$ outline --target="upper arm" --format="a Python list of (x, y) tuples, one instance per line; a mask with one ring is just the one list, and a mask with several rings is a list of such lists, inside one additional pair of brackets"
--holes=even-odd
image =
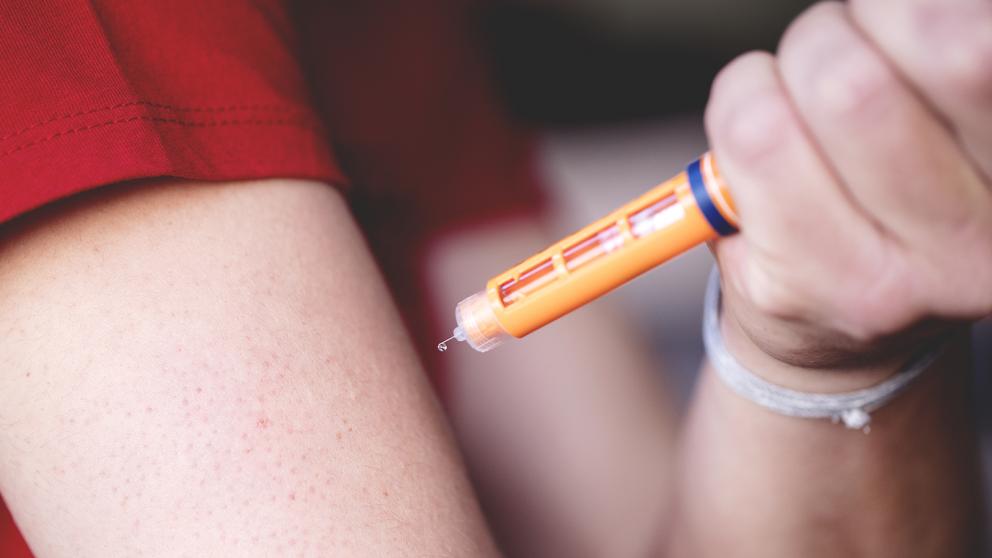
[(0, 235), (0, 487), (34, 551), (43, 556), (127, 555), (327, 555), (429, 554), (478, 555), (491, 552), (490, 540), (440, 413), (377, 272), (339, 194), (322, 184), (276, 179), (235, 185), (176, 183), (105, 191), (31, 217)]

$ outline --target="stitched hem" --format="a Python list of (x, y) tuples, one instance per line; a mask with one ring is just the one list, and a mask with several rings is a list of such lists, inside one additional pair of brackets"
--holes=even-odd
[(82, 116), (134, 106), (141, 106), (178, 112), (209, 113), (218, 113), (247, 110), (256, 111), (270, 111), (278, 113), (295, 112), (292, 108), (284, 105), (268, 104), (253, 104), (207, 107), (185, 107), (145, 101), (130, 101), (107, 106), (58, 115), (46, 120), (40, 121), (4, 135), (0, 137), (0, 142), (2, 142), (37, 128), (60, 121)]
[(312, 124), (302, 120), (298, 121), (277, 119), (261, 120), (215, 120), (197, 121), (155, 117), (139, 116), (101, 122), (81, 127), (63, 130), (5, 151), (0, 152), (0, 159), (12, 154), (64, 136), (108, 126), (138, 121), (155, 122), (190, 127), (211, 127), (244, 125), (263, 126), (296, 126), (309, 129), (315, 128)]
[(346, 189), (347, 183), (331, 151), (319, 120), (308, 109), (282, 105), (253, 104), (205, 106), (177, 106), (147, 101), (128, 101), (54, 116), (7, 134), (0, 148), (0, 223), (42, 205), (78, 192), (125, 180), (166, 176), (199, 180), (244, 180), (281, 177), (321, 180)]
[[(272, 125), (297, 126), (316, 131), (320, 129), (317, 118), (308, 112), (291, 106), (271, 104), (255, 104), (204, 106), (179, 106), (140, 100), (135, 100), (102, 107), (98, 107), (60, 115), (26, 126), (0, 137), (0, 159), (33, 146), (68, 135), (107, 126), (140, 120), (184, 126)], [(232, 114), (243, 113), (250, 118), (197, 119), (172, 116), (176, 114)], [(147, 112), (147, 114), (134, 114), (109, 119), (101, 113), (136, 112)], [(3, 144), (22, 136), (28, 136), (16, 145), (8, 147)], [(61, 124), (55, 132), (47, 131), (56, 124)], [(96, 122), (89, 121), (96, 115), (103, 116)], [(87, 123), (69, 125), (75, 121)], [(278, 118), (272, 118), (273, 114), (282, 115)], [(157, 114), (166, 112), (168, 116)]]

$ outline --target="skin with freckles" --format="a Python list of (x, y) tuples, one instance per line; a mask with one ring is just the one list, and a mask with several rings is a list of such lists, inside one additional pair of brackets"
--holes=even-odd
[(483, 556), (495, 553), (437, 405), (363, 243), (338, 193), (326, 185), (288, 180), (235, 184), (166, 183), (108, 189), (29, 217), (5, 229), (0, 260), (0, 488), (37, 556), (359, 556), (380, 555)]

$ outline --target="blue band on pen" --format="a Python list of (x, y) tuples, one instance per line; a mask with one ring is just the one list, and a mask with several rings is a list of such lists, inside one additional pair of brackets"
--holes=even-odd
[(727, 221), (717, 208), (710, 196), (703, 179), (700, 167), (700, 160), (697, 159), (688, 166), (686, 170), (692, 193), (695, 198), (697, 205), (712, 228), (721, 235), (725, 236), (736, 233), (737, 229)]

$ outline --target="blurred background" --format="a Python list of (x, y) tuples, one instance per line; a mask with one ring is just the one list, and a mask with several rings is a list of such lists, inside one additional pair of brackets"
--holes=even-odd
[(651, 0), (512, 0), (482, 3), (476, 12), (477, 36), (485, 49), (500, 94), (516, 117), (541, 126), (559, 128), (609, 126), (625, 123), (668, 119), (674, 115), (699, 114), (703, 108), (713, 76), (730, 58), (753, 49), (773, 50), (787, 23), (813, 2), (802, 0), (755, 0), (747, 2), (720, 0), (677, 2)]

